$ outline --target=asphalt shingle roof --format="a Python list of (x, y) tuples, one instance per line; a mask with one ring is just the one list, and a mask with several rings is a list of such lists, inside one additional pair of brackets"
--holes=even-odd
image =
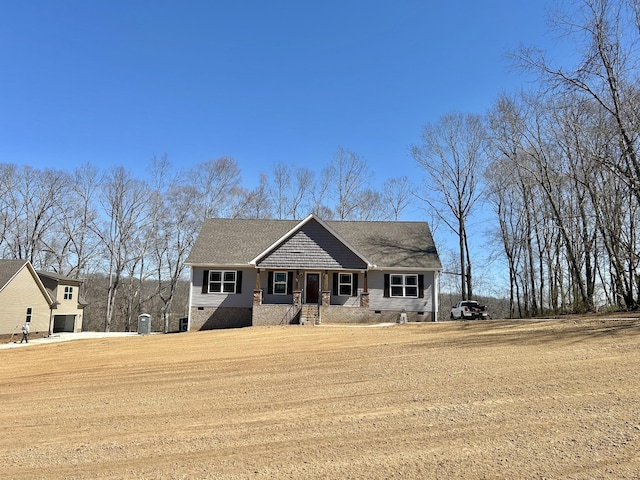
[(7, 284), (20, 269), (26, 264), (26, 260), (18, 260), (0, 259), (0, 289), (4, 288)]
[[(442, 269), (441, 263), (427, 222), (337, 221), (326, 221), (325, 224), (369, 262), (379, 268), (405, 268)], [(224, 219), (216, 218), (206, 220), (187, 260), (190, 265), (238, 266), (247, 264), (262, 254), (276, 242), (305, 221), (293, 220), (237, 219)]]

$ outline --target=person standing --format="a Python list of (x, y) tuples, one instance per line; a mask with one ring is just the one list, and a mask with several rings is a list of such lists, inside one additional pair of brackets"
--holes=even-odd
[(22, 344), (24, 340), (27, 344), (28, 342), (29, 329), (29, 325), (28, 323), (24, 323), (22, 327), (22, 338), (20, 342)]

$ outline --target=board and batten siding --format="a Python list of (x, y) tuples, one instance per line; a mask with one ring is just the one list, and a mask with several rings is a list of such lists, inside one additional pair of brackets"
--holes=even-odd
[[(411, 271), (401, 272), (370, 271), (368, 274), (368, 285), (370, 294), (369, 303), (370, 310), (389, 311), (402, 311), (403, 307), (407, 312), (434, 312), (434, 295), (437, 293), (434, 287), (434, 272), (415, 272)], [(398, 273), (423, 275), (424, 287), (424, 298), (384, 297), (384, 275), (390, 273)]]
[[(256, 279), (256, 270), (252, 268), (248, 269), (241, 269), (226, 267), (217, 267), (199, 268), (192, 268), (191, 295), (191, 307), (251, 307), (253, 304), (253, 291), (255, 287)], [(241, 289), (241, 293), (232, 294), (214, 293), (202, 293), (203, 277), (205, 270), (229, 270), (242, 271)]]
[(34, 334), (48, 332), (51, 312), (49, 303), (27, 267), (25, 266), (18, 273), (0, 292), (0, 302), (2, 309), (0, 316), (0, 334), (20, 333), (20, 328), (26, 321), (27, 308), (32, 308), (30, 327), (30, 332)]

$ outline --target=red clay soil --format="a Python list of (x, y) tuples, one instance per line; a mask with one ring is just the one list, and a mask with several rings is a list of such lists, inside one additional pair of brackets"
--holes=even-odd
[(500, 321), (451, 322), (369, 327), (327, 326), (260, 327), (230, 330), (86, 340), (0, 350), (0, 479), (184, 479), (203, 478), (226, 479), (440, 479), (529, 478), (612, 479), (640, 479), (640, 321), (637, 317), (514, 322)]

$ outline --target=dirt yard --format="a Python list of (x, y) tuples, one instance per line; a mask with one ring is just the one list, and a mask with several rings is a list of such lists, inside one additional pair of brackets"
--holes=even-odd
[(450, 322), (368, 327), (327, 326), (315, 327), (272, 327), (75, 341), (0, 350), (0, 478), (13, 479), (207, 479), (447, 479), (516, 478), (557, 479), (640, 478), (640, 318), (572, 319), (518, 323), (500, 321)]

